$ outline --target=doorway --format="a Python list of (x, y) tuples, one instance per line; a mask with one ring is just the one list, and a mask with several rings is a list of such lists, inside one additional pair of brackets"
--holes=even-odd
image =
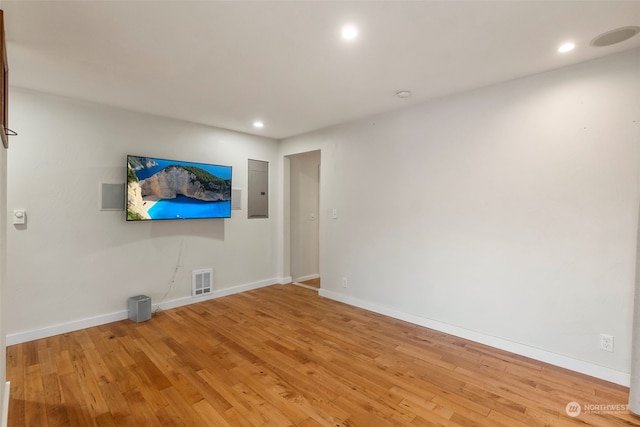
[(293, 283), (306, 287), (317, 290), (321, 287), (319, 263), (319, 212), (320, 190), (320, 150), (289, 156), (289, 209), (290, 231), (290, 271)]

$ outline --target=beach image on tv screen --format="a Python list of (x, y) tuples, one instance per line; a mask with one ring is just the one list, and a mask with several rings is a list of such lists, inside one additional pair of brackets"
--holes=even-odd
[(232, 168), (227, 166), (135, 156), (127, 156), (127, 221), (144, 220), (210, 218), (227, 218), (231, 216), (231, 184)]

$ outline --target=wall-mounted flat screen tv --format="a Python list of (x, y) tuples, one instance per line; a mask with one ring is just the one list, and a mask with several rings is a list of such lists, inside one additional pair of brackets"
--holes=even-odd
[(127, 155), (127, 221), (214, 218), (231, 218), (231, 195), (232, 167), (210, 164)]

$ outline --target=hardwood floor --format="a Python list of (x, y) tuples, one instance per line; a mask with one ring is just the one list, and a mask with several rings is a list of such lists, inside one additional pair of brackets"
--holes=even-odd
[[(629, 389), (326, 299), (311, 290), (291, 285), (269, 287), (161, 312), (145, 323), (135, 323), (128, 320), (8, 347), (7, 352), (7, 376), (11, 383), (9, 426), (376, 426), (601, 426), (640, 425), (640, 419), (622, 410), (609, 415), (601, 405), (626, 405)], [(577, 417), (569, 417), (564, 408), (574, 400), (584, 409)]]

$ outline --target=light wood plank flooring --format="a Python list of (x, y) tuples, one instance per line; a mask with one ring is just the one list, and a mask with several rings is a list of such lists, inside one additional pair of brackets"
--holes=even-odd
[(161, 312), (145, 323), (123, 321), (8, 347), (7, 352), (8, 378), (11, 382), (9, 426), (368, 426), (601, 426), (640, 425), (640, 419), (624, 411), (611, 414), (585, 412), (570, 418), (564, 410), (570, 401), (585, 405), (626, 404), (629, 395), (626, 388), (319, 297), (315, 291), (291, 285), (278, 285)]

